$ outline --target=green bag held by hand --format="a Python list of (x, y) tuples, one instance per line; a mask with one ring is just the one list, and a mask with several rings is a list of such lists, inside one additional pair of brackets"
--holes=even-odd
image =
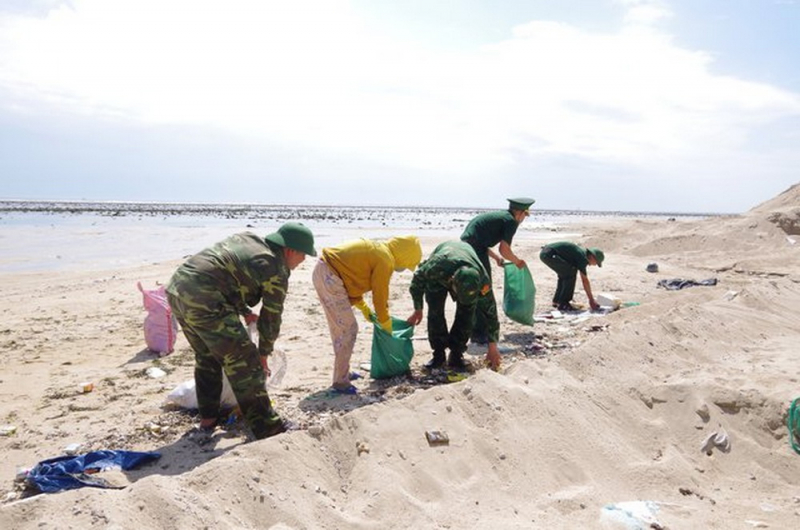
[(529, 325), (533, 325), (534, 321), (533, 316), (535, 308), (535, 300), (536, 290), (533, 279), (527, 266), (521, 269), (517, 268), (513, 263), (509, 262), (504, 264), (504, 281), (503, 310), (506, 316), (512, 320), (521, 324)]
[(405, 321), (392, 317), (392, 334), (388, 333), (376, 323), (374, 325), (372, 347), (370, 376), (375, 379), (388, 378), (408, 373), (410, 369), (410, 362), (413, 355), (413, 345), (411, 341), (414, 331), (414, 327)]

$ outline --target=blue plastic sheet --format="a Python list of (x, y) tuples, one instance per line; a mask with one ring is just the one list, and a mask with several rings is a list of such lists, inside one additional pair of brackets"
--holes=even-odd
[(29, 485), (43, 492), (48, 493), (78, 488), (86, 486), (106, 488), (110, 487), (106, 481), (94, 474), (104, 470), (115, 469), (129, 470), (141, 465), (160, 458), (161, 454), (156, 452), (140, 452), (105, 450), (100, 450), (76, 456), (66, 456), (45, 460), (40, 462), (30, 470), (27, 479)]

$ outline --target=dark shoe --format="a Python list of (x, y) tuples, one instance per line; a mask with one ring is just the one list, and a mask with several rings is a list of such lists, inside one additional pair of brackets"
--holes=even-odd
[(454, 354), (456, 353), (451, 352), (448, 359), (448, 367), (456, 371), (468, 371), (469, 365), (463, 358), (463, 353)]
[(357, 387), (353, 385), (341, 386), (333, 385), (331, 389), (334, 394), (345, 395), (357, 395), (358, 391)]
[(445, 363), (445, 352), (442, 350), (437, 350), (433, 352), (433, 358), (426, 363), (425, 362), (424, 368), (431, 370), (441, 368)]
[(266, 433), (265, 438), (271, 437), (285, 432), (291, 431), (298, 430), (298, 426), (294, 423), (288, 420), (284, 419), (277, 423)]
[(562, 312), (578, 312), (581, 310), (570, 303), (565, 303), (567, 304), (559, 304), (558, 306), (558, 310)]
[(489, 341), (487, 335), (478, 333), (472, 335), (470, 341), (475, 344), (486, 345)]
[(202, 427), (198, 425), (187, 432), (185, 436), (198, 445), (201, 446), (207, 445), (213, 441), (213, 436), (217, 425), (212, 425), (208, 427)]

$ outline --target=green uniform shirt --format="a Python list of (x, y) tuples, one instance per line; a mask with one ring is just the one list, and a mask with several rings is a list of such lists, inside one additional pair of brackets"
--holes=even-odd
[(475, 249), (487, 249), (493, 247), (502, 241), (510, 245), (517, 230), (519, 224), (509, 210), (486, 212), (478, 215), (471, 220), (462, 234), (460, 240), (469, 242)]
[(449, 290), (452, 294), (452, 277), (457, 270), (464, 266), (470, 267), (480, 272), (481, 284), (489, 285), (490, 281), (487, 273), (474, 250), (469, 244), (461, 241), (448, 241), (438, 245), (428, 259), (422, 262), (414, 274), (409, 291), (412, 296), (415, 311), (422, 309), (425, 291), (442, 290)]
[(231, 236), (191, 257), (176, 270), (167, 288), (168, 292), (184, 300), (190, 300), (197, 306), (203, 307), (211, 312), (230, 311), (242, 315), (251, 314), (251, 307), (263, 302), (257, 326), (259, 330), (259, 355), (265, 356), (271, 353), (280, 330), (283, 308), (288, 286), (289, 271), (281, 247), (270, 243), (256, 234), (246, 232)]
[(586, 268), (589, 264), (589, 262), (586, 249), (574, 243), (565, 241), (563, 242), (556, 242), (547, 244), (546, 246), (553, 250), (557, 254), (565, 261), (580, 271), (584, 274), (587, 274)]

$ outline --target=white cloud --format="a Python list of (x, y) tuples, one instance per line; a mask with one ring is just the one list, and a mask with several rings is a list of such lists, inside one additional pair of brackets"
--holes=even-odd
[(680, 48), (652, 25), (671, 14), (662, 2), (622, 0), (627, 9), (624, 28), (617, 34), (591, 33), (562, 23), (536, 21), (516, 27), (509, 39), (475, 51), (454, 52), (419, 48), (414, 42), (389, 41), (362, 21), (348, 2), (231, 0), (223, 3), (200, 0), (76, 0), (52, 10), (46, 18), (7, 16), (0, 20), (0, 84), (19, 97), (1, 104), (18, 106), (36, 100), (77, 112), (161, 124), (209, 125), (279, 142), (307, 145), (308, 149), (441, 172), (478, 173), (515, 164), (519, 159), (569, 155), (605, 162), (640, 166), (690, 156), (712, 144), (715, 150), (737, 149), (750, 126), (783, 114), (800, 113), (798, 96), (769, 86), (711, 74), (709, 54)]

